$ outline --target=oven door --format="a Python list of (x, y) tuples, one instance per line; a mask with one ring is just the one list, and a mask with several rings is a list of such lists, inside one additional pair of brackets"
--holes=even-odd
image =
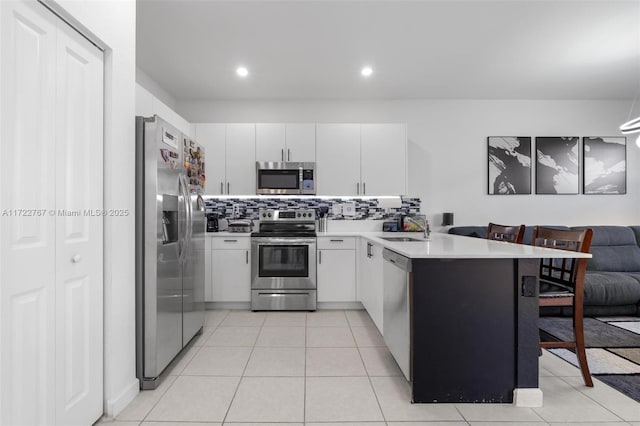
[(251, 269), (253, 290), (274, 289), (287, 290), (316, 289), (316, 238), (283, 237), (252, 237), (252, 262)]

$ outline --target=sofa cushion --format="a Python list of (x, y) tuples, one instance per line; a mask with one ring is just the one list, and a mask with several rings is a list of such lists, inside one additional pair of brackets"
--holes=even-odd
[(589, 227), (574, 227), (571, 229), (584, 229), (589, 228), (593, 229), (593, 237), (590, 251), (593, 256), (588, 262), (587, 269), (593, 271), (626, 272), (640, 272), (640, 248), (637, 244), (635, 235), (633, 231), (630, 227), (620, 226), (593, 226)]
[(636, 274), (631, 273), (613, 272), (587, 271), (585, 275), (584, 294), (584, 305), (628, 305), (640, 303), (640, 272)]
[(453, 227), (449, 229), (448, 233), (450, 234), (466, 236), (481, 238), (486, 238), (487, 232), (487, 226), (456, 226), (458, 227)]

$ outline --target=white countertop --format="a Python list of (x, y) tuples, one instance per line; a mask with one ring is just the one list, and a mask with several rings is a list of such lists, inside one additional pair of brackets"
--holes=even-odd
[[(424, 240), (422, 232), (382, 232), (352, 231), (341, 230), (341, 231), (318, 232), (317, 237), (362, 237), (404, 256), (415, 259), (424, 258), (448, 258), (452, 259), (495, 258), (542, 258), (546, 257), (565, 258), (592, 258), (590, 253), (585, 254), (562, 250), (557, 250), (512, 243), (441, 233), (432, 233), (429, 241)], [(223, 231), (224, 232), (206, 232), (207, 237), (250, 237), (250, 233), (235, 233)], [(380, 237), (406, 237), (420, 240), (415, 242), (394, 242), (385, 240)]]
[[(424, 240), (422, 232), (352, 232), (338, 231), (317, 233), (318, 237), (326, 237), (349, 236), (363, 237), (373, 242), (404, 256), (415, 259), (422, 258), (454, 258), (458, 259), (469, 258), (542, 258), (546, 257), (563, 258), (591, 258), (592, 254), (550, 249), (519, 244), (441, 233), (432, 233), (429, 241)], [(414, 242), (395, 242), (383, 240), (379, 237), (407, 237), (421, 240)]]

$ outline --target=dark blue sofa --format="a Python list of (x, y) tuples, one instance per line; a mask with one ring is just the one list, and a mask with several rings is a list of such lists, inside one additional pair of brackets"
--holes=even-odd
[[(594, 232), (590, 251), (594, 257), (588, 261), (587, 271), (585, 278), (585, 288), (584, 307), (586, 316), (597, 316), (640, 315), (640, 226), (589, 226)], [(485, 238), (487, 226), (460, 226), (450, 228), (449, 233), (474, 237)], [(571, 315), (571, 308), (554, 308), (545, 310), (542, 314), (559, 315)], [(527, 226), (524, 239), (524, 244), (530, 244), (532, 239), (533, 226)], [(584, 229), (585, 226), (576, 227), (552, 226), (561, 229)]]

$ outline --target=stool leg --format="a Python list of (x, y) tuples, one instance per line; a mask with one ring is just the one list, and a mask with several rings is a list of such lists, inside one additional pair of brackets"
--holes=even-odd
[(574, 316), (573, 320), (574, 328), (574, 333), (576, 341), (576, 353), (578, 361), (585, 384), (588, 387), (593, 387), (593, 384), (589, 369), (586, 355), (584, 335), (582, 309), (574, 305)]

